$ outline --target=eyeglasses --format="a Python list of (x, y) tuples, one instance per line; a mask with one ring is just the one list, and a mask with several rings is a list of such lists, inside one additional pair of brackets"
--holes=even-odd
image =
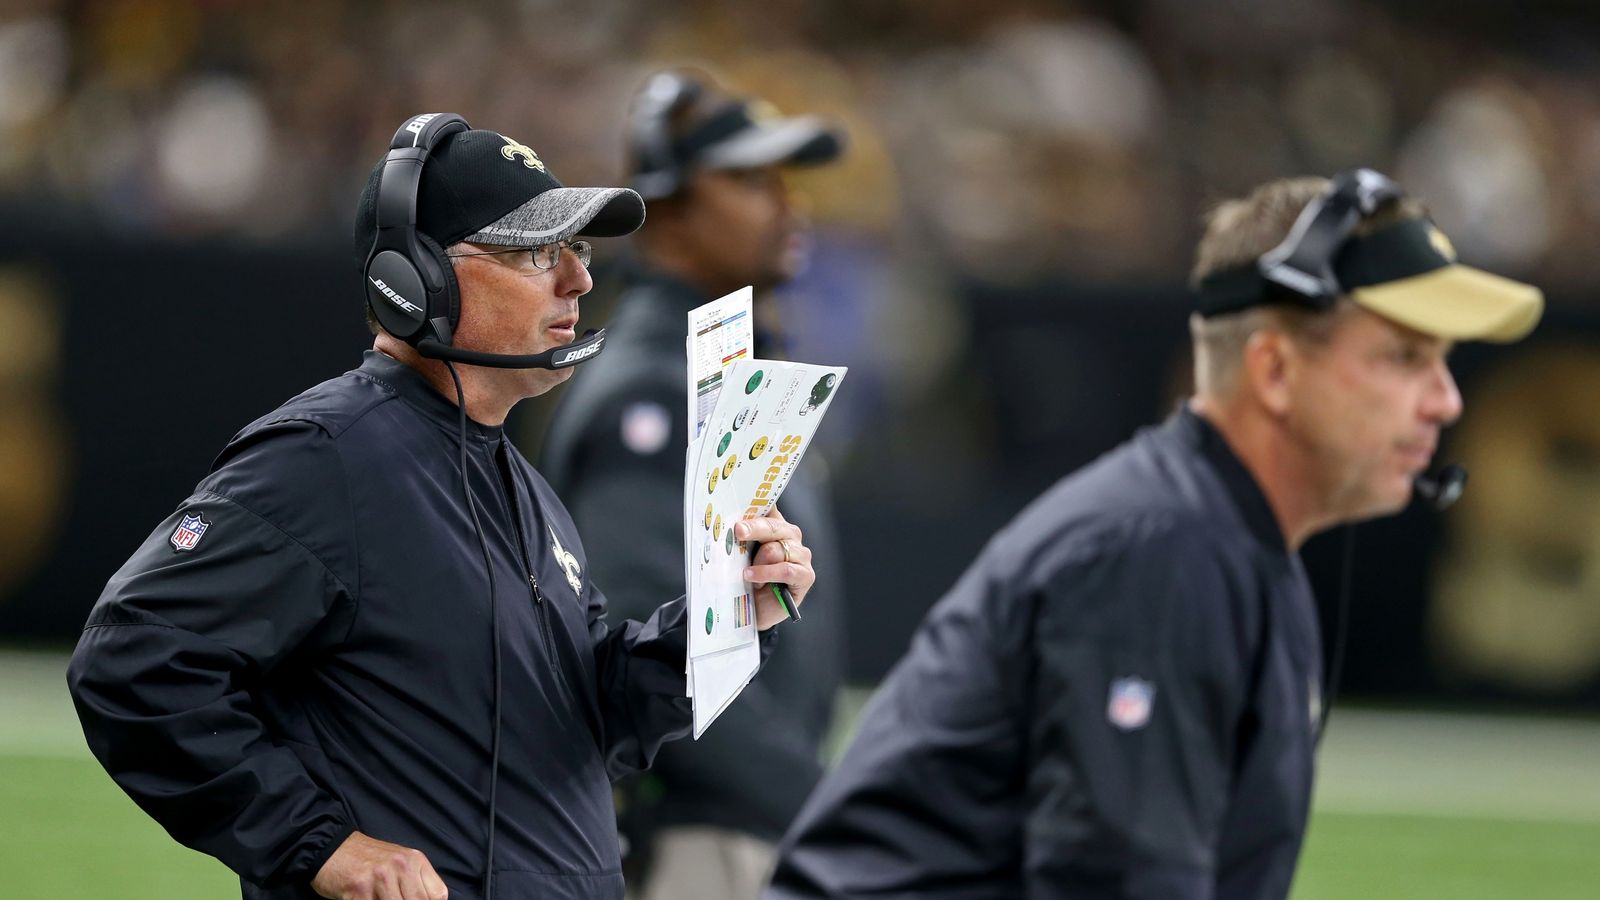
[(559, 264), (562, 249), (570, 250), (582, 266), (586, 268), (590, 265), (593, 249), (588, 240), (554, 242), (529, 248), (513, 248), (502, 250), (467, 253), (449, 254), (450, 258), (527, 253), (534, 267), (542, 271), (546, 271), (556, 268)]

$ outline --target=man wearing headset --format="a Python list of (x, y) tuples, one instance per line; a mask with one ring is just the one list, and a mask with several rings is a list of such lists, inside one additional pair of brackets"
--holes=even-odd
[(1377, 172), (1353, 169), (1330, 182), (1309, 178), (1274, 181), (1212, 213), (1197, 251), (1198, 311), (1191, 318), (1197, 391), (1174, 415), (1048, 491), (999, 534), (924, 622), (910, 649), (869, 705), (854, 744), (810, 799), (784, 842), (769, 898), (860, 897), (1281, 898), (1287, 894), (1307, 819), (1323, 700), (1318, 627), (1309, 586), (1296, 552), (1309, 536), (1337, 524), (1391, 513), (1440, 486), (1424, 474), (1441, 431), (1463, 408), (1445, 356), (1456, 339), (1515, 340), (1534, 327), (1543, 305), (1537, 289), (1459, 265), (1448, 242), (1417, 205)]
[[(528, 146), (443, 113), (409, 119), (361, 195), (354, 237), (376, 339), (359, 368), (312, 388), (239, 432), (197, 488), (113, 577), (91, 615), (69, 669), (69, 683), (91, 748), (123, 789), (182, 843), (215, 856), (240, 874), (245, 898), (621, 898), (623, 890), (610, 779), (646, 767), (662, 743), (687, 733), (685, 601), (667, 601), (637, 621), (609, 620), (577, 530), (557, 497), (500, 430), (513, 404), (548, 391), (601, 346), (594, 338), (574, 342), (580, 297), (590, 289), (588, 236), (618, 236), (635, 230), (645, 217), (641, 199), (626, 188), (564, 188)], [(815, 579), (797, 529), (775, 515), (736, 525), (736, 537), (761, 545), (748, 575), (755, 582), (787, 582), (798, 601)], [(783, 612), (759, 590), (763, 650)], [(624, 518), (592, 526), (631, 531)]]
[[(650, 203), (650, 220), (638, 235), (639, 257), (608, 329), (613, 351), (574, 379), (547, 433), (539, 466), (573, 512), (614, 609), (631, 616), (646, 613), (661, 592), (683, 592), (682, 500), (683, 450), (688, 441), (684, 336), (687, 311), (748, 284), (755, 288), (757, 357), (778, 357), (768, 291), (795, 275), (804, 255), (803, 222), (786, 185), (787, 168), (828, 163), (841, 154), (844, 134), (814, 116), (780, 117), (765, 102), (729, 96), (702, 74), (672, 69), (649, 78), (635, 99), (628, 142), (633, 185)], [(839, 574), (820, 582), (817, 596), (824, 598), (768, 661), (765, 674), (699, 741), (663, 748), (654, 766), (623, 793), (622, 812), (631, 873), (643, 867), (642, 900), (753, 897), (770, 874), (775, 844), (821, 774), (820, 753), (842, 675), (845, 621)], [(837, 558), (829, 500), (815, 479), (817, 460), (809, 458), (783, 494), (784, 509), (821, 556)], [(616, 533), (600, 528), (624, 509), (638, 528)]]

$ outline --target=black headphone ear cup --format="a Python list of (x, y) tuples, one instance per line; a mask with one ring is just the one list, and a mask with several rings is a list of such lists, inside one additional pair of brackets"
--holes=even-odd
[(682, 186), (683, 166), (673, 153), (672, 117), (684, 106), (700, 96), (705, 87), (698, 79), (684, 73), (669, 70), (657, 73), (647, 85), (634, 113), (634, 140), (638, 157), (638, 169), (633, 186), (649, 201), (669, 196)]
[(438, 277), (437, 282), (443, 286), (441, 304), (436, 306), (430, 297), (429, 314), (430, 320), (441, 307), (447, 316), (451, 336), (439, 335), (447, 344), (459, 322), (460, 308), (459, 286), (450, 260), (442, 247), (428, 235), (419, 231), (415, 233), (421, 245), (429, 255), (433, 268), (437, 271)]

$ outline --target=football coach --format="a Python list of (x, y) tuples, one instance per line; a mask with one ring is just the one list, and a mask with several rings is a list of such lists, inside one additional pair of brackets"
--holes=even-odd
[[(422, 114), (403, 124), (358, 202), (354, 247), (376, 340), (358, 368), (311, 388), (245, 428), (224, 447), (210, 473), (113, 576), (92, 611), (67, 675), (89, 747), (120, 786), (181, 843), (216, 857), (240, 875), (244, 898), (381, 900), (621, 898), (624, 891), (610, 779), (647, 767), (663, 742), (687, 734), (685, 600), (666, 595), (643, 621), (610, 621), (573, 521), (550, 487), (502, 433), (513, 405), (546, 392), (603, 348), (604, 333), (576, 337), (580, 297), (591, 289), (589, 237), (623, 236), (644, 221), (643, 201), (631, 189), (563, 187), (531, 147), (448, 114)], [(799, 601), (815, 578), (797, 529), (777, 515), (736, 524), (736, 538), (760, 545), (746, 579), (756, 583), (764, 654), (784, 613), (764, 585), (782, 581)], [(629, 529), (625, 509), (604, 528)]]
[(1445, 360), (1454, 341), (1519, 339), (1534, 326), (1544, 305), (1539, 290), (1458, 264), (1448, 240), (1392, 181), (1364, 168), (1326, 179), (1277, 180), (1213, 211), (1200, 242), (1194, 276), (1199, 308), (1191, 318), (1197, 390), (1175, 414), (1050, 489), (1000, 532), (922, 624), (909, 650), (866, 709), (859, 734), (834, 773), (825, 778), (780, 846), (780, 863), (767, 897), (1276, 899), (1287, 895), (1308, 816), (1322, 699), (1320, 642), (1313, 600), (1297, 551), (1310, 536), (1334, 525), (1397, 512), (1416, 491), (1438, 488), (1426, 475), (1441, 429), (1458, 419), (1463, 404)]

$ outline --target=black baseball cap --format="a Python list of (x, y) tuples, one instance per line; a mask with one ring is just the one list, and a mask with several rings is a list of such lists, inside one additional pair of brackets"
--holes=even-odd
[[(616, 237), (636, 231), (646, 218), (643, 201), (635, 191), (621, 187), (566, 187), (549, 172), (545, 164), (531, 148), (494, 131), (475, 129), (451, 135), (432, 151), (422, 169), (417, 200), (417, 229), (443, 247), (462, 241), (510, 247), (529, 247), (570, 239), (575, 236)], [(376, 239), (378, 186), (384, 164), (381, 158), (371, 173), (358, 203), (354, 234), (357, 265), (363, 267)]]

